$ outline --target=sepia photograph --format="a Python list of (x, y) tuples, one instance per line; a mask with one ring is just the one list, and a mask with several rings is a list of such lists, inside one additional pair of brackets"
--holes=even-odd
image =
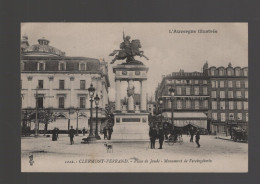
[(155, 22), (117, 23), (110, 22), (98, 23), (57, 23), (27, 22), (21, 24), (20, 46), (21, 132), (21, 172), (49, 172), (120, 173), (242, 173), (248, 173), (248, 129), (249, 125), (248, 110), (248, 23), (195, 23)]

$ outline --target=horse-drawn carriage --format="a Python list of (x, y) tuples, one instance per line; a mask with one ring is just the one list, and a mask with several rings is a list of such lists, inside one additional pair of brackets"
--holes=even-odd
[(232, 130), (232, 138), (235, 142), (239, 141), (243, 141), (247, 142), (248, 140), (248, 134), (246, 130), (242, 128), (238, 127), (233, 127)]

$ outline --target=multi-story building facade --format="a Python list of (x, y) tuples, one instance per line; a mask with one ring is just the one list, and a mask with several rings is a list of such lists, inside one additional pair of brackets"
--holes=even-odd
[[(89, 127), (88, 119), (90, 118), (90, 99), (88, 89), (92, 83), (95, 90), (95, 96), (97, 93), (100, 99), (98, 115), (99, 127), (105, 120), (104, 108), (108, 103), (108, 89), (110, 85), (108, 75), (107, 62), (85, 57), (69, 57), (64, 54), (66, 53), (49, 45), (49, 41), (43, 38), (38, 40), (39, 43), (34, 45), (29, 45), (27, 37), (23, 37), (21, 48), (21, 85), (22, 107), (22, 112), (31, 111), (35, 111), (37, 103), (38, 109), (48, 109), (55, 113), (58, 118), (55, 122), (49, 124), (49, 128), (58, 127), (60, 130), (67, 129), (69, 124), (76, 128), (77, 113), (79, 118), (78, 123), (78, 128), (80, 129)], [(96, 118), (95, 104), (93, 102), (93, 117)]]
[(232, 126), (239, 126), (247, 129), (248, 121), (248, 67), (240, 68), (242, 67), (232, 67), (230, 63), (227, 68), (222, 66), (218, 67), (213, 66), (208, 68), (207, 64), (204, 65), (204, 73), (208, 75), (210, 80), (209, 82), (210, 98), (210, 104), (211, 104), (208, 115), (211, 120), (211, 130), (218, 133), (225, 132), (229, 132)]
[(209, 102), (208, 77), (202, 73), (198, 72), (185, 72), (181, 69), (180, 72), (174, 72), (170, 75), (163, 77), (162, 81), (157, 88), (155, 93), (155, 97), (158, 102), (161, 98), (163, 102), (161, 109), (165, 117), (171, 119), (171, 98), (169, 90), (172, 86), (175, 90), (173, 101), (174, 117), (174, 126), (183, 126), (188, 124), (192, 124), (203, 127), (203, 128), (207, 128), (207, 114), (209, 107)]
[[(205, 127), (213, 132), (220, 133), (225, 133), (230, 132), (230, 128), (233, 126), (239, 126), (247, 129), (248, 125), (248, 67), (240, 68), (242, 67), (232, 67), (230, 63), (226, 68), (222, 66), (217, 68), (216, 66), (208, 67), (208, 63), (205, 63), (203, 67), (203, 72), (193, 72), (189, 73), (182, 70), (179, 72), (174, 72), (170, 75), (163, 77), (162, 81), (158, 86), (155, 93), (156, 100), (163, 99), (163, 104), (162, 111), (165, 112), (164, 115), (170, 117), (171, 107), (169, 88), (172, 87), (175, 89), (174, 102), (173, 106), (174, 110), (174, 125), (184, 125), (190, 122), (198, 126)], [(181, 117), (181, 112), (186, 114)], [(160, 109), (157, 109), (157, 113), (159, 113)]]

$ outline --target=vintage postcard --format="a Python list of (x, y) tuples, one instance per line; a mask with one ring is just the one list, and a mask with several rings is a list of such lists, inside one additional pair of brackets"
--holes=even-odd
[(111, 23), (21, 23), (20, 59), (21, 77), (21, 172), (158, 172), (170, 173), (181, 172), (197, 173), (234, 172), (248, 173), (248, 23)]

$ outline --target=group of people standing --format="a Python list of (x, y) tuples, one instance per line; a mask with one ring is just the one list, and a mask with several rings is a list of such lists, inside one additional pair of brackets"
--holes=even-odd
[(164, 138), (164, 132), (162, 127), (159, 127), (159, 129), (156, 129), (156, 127), (151, 127), (149, 132), (150, 142), (151, 145), (150, 146), (151, 149), (155, 149), (155, 142), (158, 137), (159, 141), (159, 145), (160, 145), (158, 149), (162, 149)]
[(200, 133), (199, 129), (194, 129), (192, 126), (188, 132), (189, 136), (190, 134), (190, 142), (193, 142), (194, 135), (195, 133), (195, 141), (197, 145), (198, 149), (200, 146), (200, 142), (199, 144), (200, 137)]
[(103, 128), (104, 140), (106, 140), (104, 139), (111, 140), (111, 138), (113, 131), (113, 127), (109, 125), (107, 125)]

